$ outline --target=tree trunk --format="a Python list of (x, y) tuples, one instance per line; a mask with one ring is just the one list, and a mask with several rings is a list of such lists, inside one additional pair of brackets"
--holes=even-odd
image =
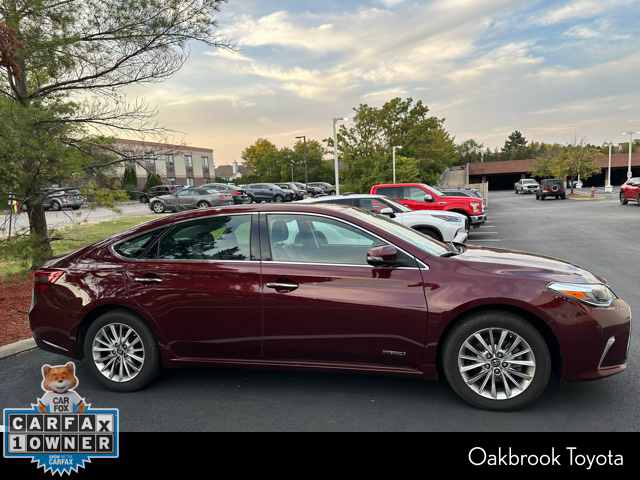
[(53, 255), (51, 244), (48, 234), (47, 222), (43, 205), (41, 201), (33, 202), (29, 201), (27, 210), (30, 224), (30, 231), (33, 242), (34, 260), (33, 258), (32, 269), (36, 269), (42, 266), (45, 261)]

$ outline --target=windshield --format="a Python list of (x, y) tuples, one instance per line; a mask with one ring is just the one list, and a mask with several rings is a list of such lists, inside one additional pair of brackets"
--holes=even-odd
[(537, 184), (537, 182), (535, 180), (531, 179), (526, 179), (528, 180), (523, 180), (523, 183), (526, 183)]
[(415, 246), (426, 253), (438, 256), (442, 256), (447, 254), (451, 254), (451, 250), (444, 245), (412, 229), (394, 221), (383, 215), (375, 214), (361, 209), (353, 210), (356, 214), (365, 216), (365, 220)]
[(430, 189), (433, 193), (436, 196), (441, 197), (446, 196), (446, 195), (435, 188), (431, 186), (427, 185), (426, 185), (428, 189)]

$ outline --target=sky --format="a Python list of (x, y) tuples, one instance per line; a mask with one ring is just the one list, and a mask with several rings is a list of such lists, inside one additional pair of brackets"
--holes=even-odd
[(237, 45), (236, 53), (191, 44), (191, 57), (180, 72), (164, 83), (137, 87), (131, 92), (158, 107), (160, 124), (178, 132), (173, 139), (194, 146), (214, 148), (216, 166), (241, 160), (241, 152), (259, 138), (267, 138), (280, 147), (293, 145), (300, 134), (319, 141), (332, 135), (332, 118), (350, 116), (359, 104), (378, 106), (395, 97), (421, 99), (435, 117), (446, 119), (445, 127), (458, 143), (471, 138), (492, 149), (502, 146), (510, 133), (519, 129), (528, 140), (565, 143), (577, 138), (595, 144), (624, 142), (623, 131), (640, 130), (640, 0), (342, 0), (229, 0), (219, 15), (219, 33), (229, 36)]

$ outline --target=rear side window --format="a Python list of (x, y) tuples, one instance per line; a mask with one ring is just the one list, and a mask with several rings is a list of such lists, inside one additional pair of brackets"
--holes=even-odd
[(217, 260), (238, 261), (247, 261), (251, 259), (250, 249), (251, 215), (241, 215), (239, 216), (219, 216), (201, 219), (176, 225), (171, 232), (162, 238), (154, 252), (153, 258), (164, 260), (192, 260), (213, 261)]
[(385, 196), (391, 199), (397, 200), (398, 199), (402, 199), (402, 198), (398, 196), (398, 192), (399, 188), (397, 187), (381, 187), (376, 189), (376, 194)]
[[(355, 204), (355, 200), (353, 199), (338, 199), (334, 200), (331, 200), (326, 202), (326, 203), (342, 205), (349, 206), (354, 206)], [(321, 201), (317, 203), (325, 203)]]
[(166, 229), (159, 229), (152, 232), (118, 243), (112, 248), (117, 254), (123, 257), (133, 259), (138, 258)]

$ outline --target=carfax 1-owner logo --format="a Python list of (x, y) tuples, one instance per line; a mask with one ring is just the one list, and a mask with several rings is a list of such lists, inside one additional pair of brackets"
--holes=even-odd
[(92, 409), (75, 390), (79, 384), (74, 364), (70, 362), (62, 366), (43, 366), (42, 372), (43, 378), (42, 387), (44, 394), (31, 409), (4, 409), (4, 458), (29, 458), (46, 472), (62, 474), (76, 472), (93, 458), (118, 458), (118, 409)]

